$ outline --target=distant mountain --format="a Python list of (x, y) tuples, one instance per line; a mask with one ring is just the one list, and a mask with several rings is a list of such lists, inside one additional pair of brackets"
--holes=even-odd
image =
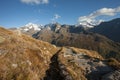
[(39, 31), (44, 27), (41, 25), (30, 23), (29, 23), (24, 26), (18, 28), (17, 30), (19, 30), (23, 33), (26, 34), (31, 35)]
[(120, 42), (120, 36), (119, 38), (120, 32), (120, 18), (116, 18), (118, 19), (114, 19), (112, 20), (107, 22), (103, 22), (97, 26), (91, 29), (90, 30), (90, 31), (104, 35), (109, 38), (115, 41)]
[(84, 22), (81, 23), (80, 23), (76, 26), (81, 26), (85, 28), (93, 28), (95, 26), (90, 23)]
[(31, 23), (29, 23), (24, 26), (19, 28), (23, 31), (27, 31), (31, 30), (31, 29), (36, 31), (40, 31), (42, 27), (43, 26)]
[(54, 29), (50, 30), (51, 29), (43, 29), (32, 36), (35, 38), (41, 40), (46, 41), (50, 43), (54, 44), (58, 46), (68, 46), (80, 48), (91, 50), (94, 50), (98, 52), (104, 57), (108, 58), (113, 57), (117, 59), (119, 59), (120, 55), (120, 44), (113, 41), (107, 38), (106, 37), (99, 34), (94, 33), (90, 32), (84, 28), (80, 27), (76, 27), (71, 25), (72, 26), (68, 25), (63, 25), (59, 26), (59, 29), (57, 28), (58, 26), (55, 26)]
[(79, 18), (77, 26), (81, 26), (85, 28), (92, 28), (97, 25), (98, 25), (102, 22), (105, 22), (102, 20), (92, 20), (85, 18), (87, 19), (83, 19)]
[[(101, 34), (105, 36), (114, 41), (119, 42), (120, 42), (120, 38), (116, 35), (119, 35), (120, 33), (120, 18), (116, 18), (118, 19), (113, 19), (113, 20), (106, 22), (102, 22), (104, 21), (96, 22), (99, 24), (95, 24), (84, 22), (81, 23), (76, 25), (62, 25), (58, 23), (53, 23), (47, 24), (43, 26), (44, 25), (32, 24), (34, 23), (29, 23), (24, 26), (21, 27), (17, 30), (19, 30), (25, 34), (27, 34), (31, 36), (36, 33), (40, 31), (41, 30), (43, 30), (48, 29), (56, 32), (62, 27), (63, 27), (67, 26), (67, 30), (71, 33), (80, 33), (85, 31), (86, 32), (92, 32)], [(12, 30), (16, 30), (14, 29), (16, 28), (12, 29)]]

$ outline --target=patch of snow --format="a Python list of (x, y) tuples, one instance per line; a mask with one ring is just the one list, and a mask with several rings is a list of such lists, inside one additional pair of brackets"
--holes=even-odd
[(27, 31), (30, 30), (26, 28), (22, 30)]
[(32, 29), (33, 28), (35, 30), (39, 30), (37, 31), (41, 30), (39, 27), (39, 25), (31, 23), (29, 23), (24, 26), (28, 29)]
[(18, 29), (20, 30), (27, 31), (31, 29), (35, 30), (36, 31), (40, 31), (42, 27), (42, 25), (35, 24), (31, 23), (29, 23), (24, 26)]
[(105, 21), (102, 20), (98, 20), (100, 21), (81, 21), (75, 26), (80, 26), (80, 25), (85, 28), (92, 28), (97, 25), (98, 25), (103, 22)]

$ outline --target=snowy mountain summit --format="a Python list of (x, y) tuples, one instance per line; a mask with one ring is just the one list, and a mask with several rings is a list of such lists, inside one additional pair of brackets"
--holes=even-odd
[(20, 26), (20, 30), (25, 32), (30, 30), (39, 31), (41, 30), (42, 26), (43, 25), (41, 25), (30, 23), (26, 24), (25, 26), (21, 27)]
[(36, 33), (42, 29), (43, 29), (43, 26), (38, 24), (29, 23), (23, 26), (18, 28), (17, 30), (23, 33), (31, 36)]
[(93, 28), (93, 27), (98, 25), (102, 22), (105, 22), (102, 20), (97, 20), (89, 18), (88, 19), (85, 15), (84, 17), (80, 17), (78, 20), (78, 24), (76, 25), (81, 26), (85, 28)]

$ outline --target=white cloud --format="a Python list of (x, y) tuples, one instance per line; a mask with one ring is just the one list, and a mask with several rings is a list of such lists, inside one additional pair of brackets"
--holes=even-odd
[(54, 22), (58, 19), (62, 17), (61, 16), (57, 14), (56, 13), (52, 19), (51, 18), (52, 22)]
[(49, 3), (49, 0), (21, 0), (21, 2), (28, 4), (45, 4)]
[(54, 20), (55, 19), (61, 18), (61, 16), (57, 14), (55, 14), (54, 16)]
[(87, 16), (83, 16), (79, 17), (78, 22), (78, 24), (87, 23), (92, 25), (96, 25), (100, 23), (100, 22), (104, 20), (96, 20), (97, 17), (104, 16), (114, 16), (118, 13), (120, 12), (120, 7), (116, 7), (118, 8), (103, 8), (96, 11), (92, 13)]

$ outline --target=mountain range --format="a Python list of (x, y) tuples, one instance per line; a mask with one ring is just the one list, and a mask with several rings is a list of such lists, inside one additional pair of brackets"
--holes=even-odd
[[(94, 50), (98, 52), (105, 58), (109, 58), (113, 57), (117, 59), (118, 60), (119, 60), (120, 54), (120, 48), (119, 37), (115, 35), (118, 35), (120, 31), (120, 23), (119, 25), (120, 21), (120, 18), (119, 18), (112, 20), (108, 22), (103, 22), (97, 26), (93, 27), (94, 28), (85, 27), (81, 25), (75, 26), (77, 25), (62, 25), (58, 23), (50, 24), (46, 25), (43, 27), (41, 27), (39, 31), (32, 30), (32, 31), (36, 31), (32, 34), (28, 33), (31, 32), (31, 29), (26, 32), (28, 34), (37, 39), (42, 40), (48, 42), (57, 46), (68, 46), (80, 48), (91, 50)], [(118, 41), (116, 43), (115, 36)], [(23, 28), (24, 30), (24, 28), (29, 27), (29, 25)], [(110, 38), (108, 37), (111, 36)], [(113, 28), (112, 26), (113, 24)], [(22, 30), (22, 28), (20, 29)], [(107, 27), (104, 27), (105, 26)], [(105, 34), (106, 33), (108, 34)]]
[[(26, 24), (26, 25), (19, 28), (19, 30), (20, 30), (24, 33), (32, 36), (33, 34), (43, 29), (47, 29), (46, 28), (51, 30), (55, 29), (55, 25), (57, 25), (57, 27), (60, 27), (58, 29), (63, 26), (67, 26), (69, 27), (69, 31), (72, 33), (79, 33), (85, 31), (89, 32), (98, 33), (109, 38), (110, 39), (116, 42), (120, 42), (120, 41), (119, 37), (115, 36), (120, 34), (120, 18), (115, 18), (117, 19), (109, 20), (111, 21), (102, 22), (96, 25), (88, 24), (80, 23), (82, 24), (76, 25), (62, 25), (58, 23), (52, 23), (45, 25), (41, 25), (30, 23)], [(91, 26), (93, 27), (88, 27)]]
[(17, 28), (12, 28), (8, 30), (1, 27), (0, 28), (0, 80), (119, 80), (120, 78), (120, 45), (119, 41), (120, 23), (120, 18), (118, 18), (107, 22), (103, 22), (98, 25), (90, 27), (87, 23), (87, 25), (79, 24), (81, 25), (65, 25), (67, 24), (62, 25), (58, 23), (53, 23), (45, 25), (41, 25), (30, 23), (29, 23), (24, 26)]

